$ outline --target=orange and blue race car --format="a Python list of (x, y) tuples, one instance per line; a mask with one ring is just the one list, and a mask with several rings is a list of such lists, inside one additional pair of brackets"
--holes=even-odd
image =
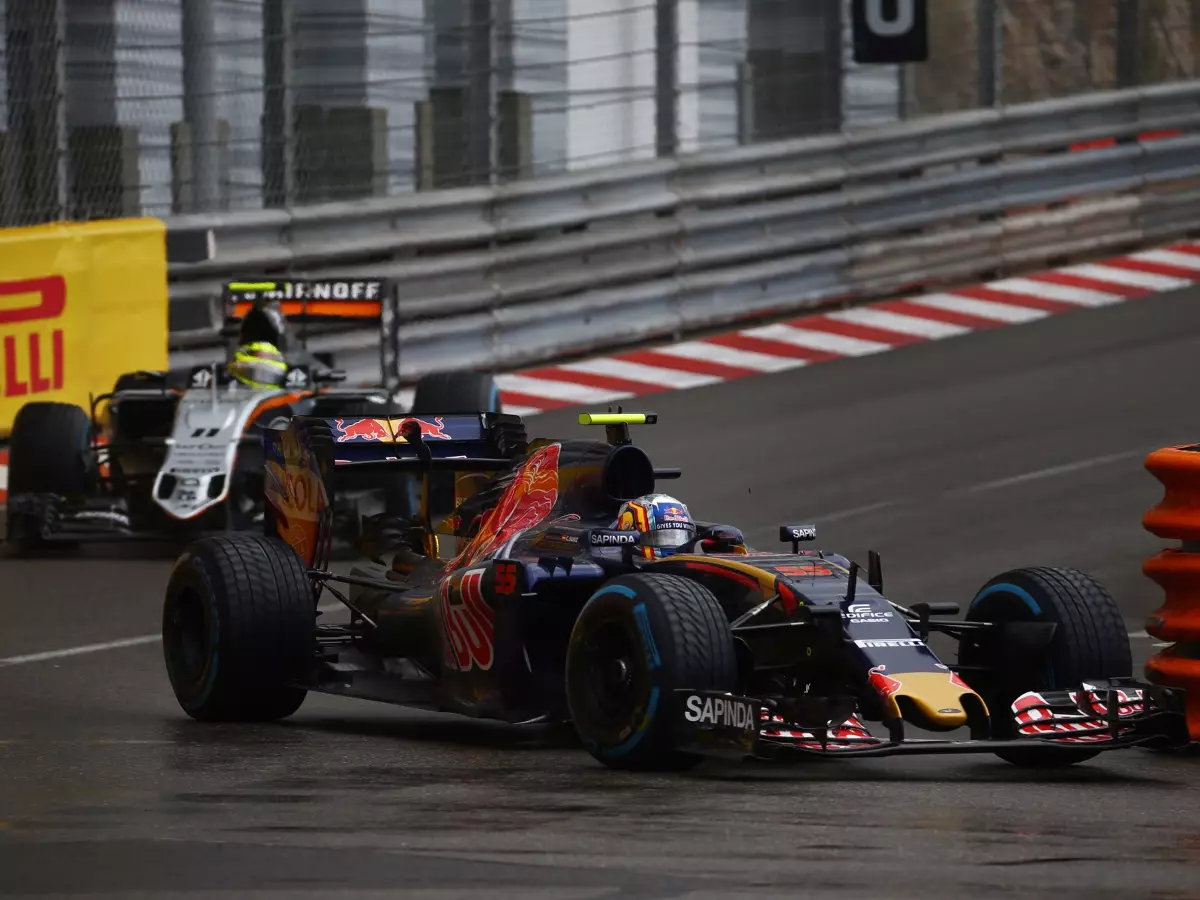
[[(581, 416), (581, 424), (605, 425), (607, 440), (529, 439), (521, 418), (491, 413), (365, 420), (301, 417), (265, 436), (267, 512), (263, 532), (216, 536), (193, 543), (176, 561), (165, 595), (163, 634), (167, 674), (182, 710), (200, 720), (274, 720), (292, 715), (313, 691), (517, 723), (571, 722), (587, 750), (605, 766), (624, 769), (684, 769), (710, 755), (770, 759), (984, 751), (1021, 765), (1066, 765), (1118, 748), (1188, 744), (1182, 692), (1135, 681), (1127, 633), (1113, 599), (1096, 580), (1074, 569), (1039, 567), (1011, 570), (988, 580), (957, 619), (958, 606), (925, 602), (901, 605), (884, 594), (881, 559), (871, 552), (865, 571), (845, 556), (813, 549), (815, 525), (780, 525), (781, 550), (751, 550), (736, 526), (694, 521), (689, 538), (661, 555), (647, 532), (620, 520), (622, 510), (680, 472), (656, 467), (630, 436), (630, 425), (655, 423), (653, 414), (610, 413)], [(331, 505), (340, 491), (415, 472), (426, 488), (415, 516), (380, 530), (391, 537), (346, 571), (333, 572), (329, 558)], [(428, 485), (440, 472), (454, 475), (455, 510), (435, 525), (429, 512)], [(321, 623), (317, 606), (333, 598), (348, 608), (347, 623)], [(957, 661), (945, 661), (929, 647), (934, 632), (957, 640)]]
[[(232, 282), (224, 287), (225, 335), (237, 347), (268, 345), (282, 356), (272, 383), (239, 381), (229, 363), (219, 363), (121, 375), (111, 392), (92, 399), (90, 411), (66, 403), (28, 403), (19, 410), (12, 428), (8, 470), (7, 542), (21, 552), (101, 540), (190, 538), (209, 531), (261, 529), (263, 513), (263, 432), (282, 427), (295, 415), (356, 417), (358, 429), (368, 429), (374, 418), (432, 407), (463, 412), (500, 410), (499, 393), (490, 375), (467, 372), (429, 375), (416, 384), (412, 408), (403, 411), (390, 388), (350, 386), (330, 355), (310, 353), (306, 331), (353, 319), (379, 321), (382, 376), (388, 372), (393, 316), (386, 313), (392, 285), (379, 279), (289, 280)], [(351, 544), (362, 536), (364, 521), (412, 508), (411, 484), (389, 497), (375, 492), (343, 493), (336, 510), (338, 539)]]

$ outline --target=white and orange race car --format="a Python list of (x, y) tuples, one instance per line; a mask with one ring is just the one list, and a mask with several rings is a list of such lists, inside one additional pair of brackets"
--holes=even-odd
[[(391, 286), (384, 280), (348, 279), (333, 281), (272, 281), (232, 282), (225, 287), (225, 335), (235, 346), (257, 342), (273, 343), (283, 354), (288, 367), (278, 386), (251, 387), (233, 378), (225, 362), (122, 375), (110, 393), (93, 398), (90, 411), (72, 404), (48, 402), (28, 403), (19, 410), (11, 430), (8, 469), (7, 542), (21, 552), (98, 540), (190, 538), (205, 532), (259, 528), (263, 517), (263, 435), (298, 415), (321, 416), (331, 411), (360, 416), (405, 414), (429, 405), (463, 411), (498, 411), (498, 392), (490, 375), (466, 372), (429, 375), (417, 384), (411, 410), (399, 407), (394, 386), (349, 386), (329, 355), (313, 354), (290, 333), (289, 324), (353, 318), (380, 320), (381, 385), (385, 385), (390, 320), (384, 308)], [(377, 491), (341, 497), (336, 513), (339, 537), (354, 541), (365, 516), (382, 514), (390, 501), (403, 516), (413, 490), (391, 499)]]

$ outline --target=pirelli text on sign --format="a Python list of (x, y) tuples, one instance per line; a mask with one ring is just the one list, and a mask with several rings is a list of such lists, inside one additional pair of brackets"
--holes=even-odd
[[(0, 355), (3, 361), (1, 394), (8, 398), (29, 396), (32, 400), (36, 395), (63, 390), (65, 374), (64, 333), (61, 325), (67, 302), (67, 283), (60, 274), (42, 277), (0, 282)], [(7, 327), (25, 323), (24, 335)]]
[(121, 375), (132, 371), (161, 369), (167, 367), (168, 297), (164, 222), (157, 219), (125, 219), (75, 223), (56, 223), (16, 229), (0, 229), (0, 436), (6, 435), (22, 405), (46, 401), (74, 404), (88, 411), (91, 397), (109, 392)]

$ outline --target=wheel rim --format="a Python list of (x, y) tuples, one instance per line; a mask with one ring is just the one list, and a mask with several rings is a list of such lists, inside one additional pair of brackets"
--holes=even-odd
[(173, 679), (182, 687), (197, 690), (206, 677), (212, 652), (209, 619), (206, 607), (197, 592), (190, 588), (184, 588), (173, 597), (164, 620), (164, 645)]
[(633, 726), (649, 690), (648, 677), (644, 661), (644, 652), (636, 635), (623, 623), (608, 621), (598, 625), (579, 648), (578, 683), (577, 699), (582, 707), (575, 714), (576, 719), (600, 736), (620, 741)]

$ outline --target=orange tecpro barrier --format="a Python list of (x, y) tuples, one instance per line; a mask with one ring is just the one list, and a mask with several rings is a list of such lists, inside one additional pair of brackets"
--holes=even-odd
[(1172, 644), (1147, 660), (1146, 678), (1154, 683), (1183, 688), (1186, 692), (1189, 730), (1194, 741), (1200, 741), (1200, 444), (1159, 449), (1147, 457), (1145, 466), (1165, 487), (1165, 495), (1159, 504), (1145, 514), (1142, 525), (1159, 538), (1178, 540), (1182, 545), (1164, 550), (1144, 562), (1143, 572), (1164, 589), (1166, 602), (1146, 620), (1148, 634)]
[(168, 293), (164, 222), (157, 219), (129, 219), (78, 223), (60, 223), (17, 229), (0, 229), (0, 437), (7, 435), (20, 408), (27, 402), (48, 401), (71, 403), (89, 411), (90, 396), (109, 392), (120, 374), (168, 367)]

